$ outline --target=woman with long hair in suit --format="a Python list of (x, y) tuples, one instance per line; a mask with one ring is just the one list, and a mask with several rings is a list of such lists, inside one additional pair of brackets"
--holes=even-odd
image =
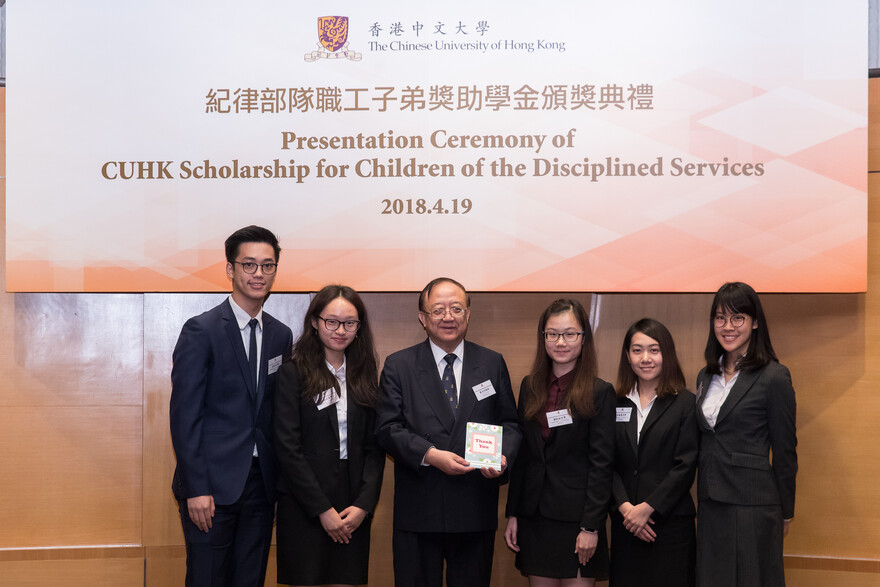
[(557, 586), (589, 586), (608, 575), (608, 555), (605, 523), (611, 488), (614, 423), (614, 398), (612, 385), (596, 377), (597, 359), (588, 317), (582, 305), (575, 300), (562, 299), (552, 302), (538, 321), (536, 354), (531, 373), (522, 380), (517, 410), (524, 423), (522, 443), (512, 471), (506, 511), (508, 521), (505, 533), (506, 544), (516, 553), (516, 566), (529, 580), (532, 587)]
[(611, 586), (616, 587), (639, 587), (645, 585), (660, 587), (692, 587), (695, 583), (695, 508), (690, 493), (696, 471), (698, 448), (698, 431), (695, 418), (695, 396), (686, 389), (684, 376), (678, 361), (672, 336), (663, 324), (650, 318), (643, 318), (629, 327), (622, 344), (616, 389), (617, 401), (611, 535)]
[(275, 395), (274, 434), (278, 466), (277, 561), (279, 583), (298, 585), (358, 585), (367, 583), (371, 517), (379, 496), (384, 469), (384, 453), (375, 441), (375, 408), (378, 382), (377, 361), (366, 309), (358, 293), (346, 286), (333, 285), (322, 288), (312, 300), (304, 320), (302, 335), (294, 345), (292, 359), (280, 367)]
[(715, 295), (709, 317), (709, 334), (705, 352), (706, 364), (697, 378), (697, 419), (701, 434), (698, 481), (697, 584), (706, 587), (726, 587), (753, 585), (784, 586), (783, 541), (794, 513), (796, 467), (796, 401), (789, 370), (779, 363), (771, 343), (767, 321), (758, 295), (749, 285), (739, 282), (724, 284)]

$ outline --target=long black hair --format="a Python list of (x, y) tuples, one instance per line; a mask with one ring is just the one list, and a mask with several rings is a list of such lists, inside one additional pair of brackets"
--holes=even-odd
[(340, 390), (336, 378), (326, 366), (324, 346), (313, 322), (320, 322), (319, 318), (325, 307), (335, 299), (340, 297), (351, 303), (357, 311), (360, 326), (351, 344), (345, 349), (346, 365), (346, 383), (348, 394), (357, 404), (371, 407), (375, 407), (378, 390), (378, 373), (377, 360), (367, 311), (359, 294), (350, 287), (342, 285), (328, 285), (321, 289), (312, 300), (304, 319), (302, 334), (293, 347), (292, 359), (302, 380), (303, 396), (312, 400), (329, 388)]
[(553, 363), (545, 348), (544, 330), (550, 317), (570, 311), (583, 332), (581, 353), (577, 361), (571, 381), (559, 407), (569, 407), (572, 411), (585, 418), (591, 417), (594, 413), (593, 398), (594, 381), (598, 369), (596, 353), (588, 315), (581, 303), (571, 299), (558, 299), (549, 305), (542, 314), (538, 322), (537, 333), (537, 349), (532, 369), (527, 378), (532, 392), (523, 407), (525, 419), (537, 419), (543, 414), (549, 391)]

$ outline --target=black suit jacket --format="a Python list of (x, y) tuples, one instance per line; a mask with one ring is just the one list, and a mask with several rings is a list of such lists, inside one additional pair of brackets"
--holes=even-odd
[[(300, 503), (307, 516), (315, 517), (332, 507), (328, 494), (335, 494), (334, 488), (338, 485), (339, 441), (338, 420), (335, 406), (331, 405), (319, 411), (313, 399), (303, 397), (299, 375), (294, 362), (287, 362), (280, 369), (275, 393), (274, 432), (278, 465), (277, 491), (292, 495)], [(349, 494), (356, 497), (351, 504), (372, 514), (379, 497), (385, 464), (384, 453), (375, 440), (375, 413), (373, 409), (359, 405), (349, 396), (347, 402), (347, 451), (350, 483)]]
[(288, 327), (264, 312), (258, 389), (254, 389), (240, 330), (228, 299), (209, 311), (189, 319), (183, 327), (173, 353), (172, 388), (170, 403), (171, 438), (178, 461), (171, 489), (179, 500), (202, 495), (212, 495), (216, 505), (230, 505), (241, 496), (252, 463), (254, 444), (258, 450), (261, 471), (270, 504), (274, 501), (275, 460), (271, 427), (275, 373), (268, 373), (268, 362), (272, 359), (280, 360), (288, 355), (292, 346), (292, 333)]
[[(701, 432), (701, 441), (699, 461), (698, 498), (739, 505), (781, 505), (784, 519), (794, 517), (795, 483), (797, 469), (796, 440), (796, 402), (789, 369), (776, 362), (771, 362), (757, 371), (742, 371), (721, 408), (714, 429), (709, 427), (701, 408), (711, 380), (705, 369), (701, 370), (697, 380), (697, 419)], [(773, 457), (770, 463), (771, 448)]]
[[(430, 466), (422, 466), (422, 460), (430, 446), (464, 455), (467, 421), (503, 426), (502, 452), (511, 466), (520, 443), (520, 428), (506, 364), (499, 353), (465, 341), (458, 410), (455, 414), (445, 398), (438, 370), (428, 340), (422, 343), (390, 355), (385, 362), (380, 381), (380, 396), (377, 412), (377, 434), (379, 442), (395, 460), (394, 528), (411, 532), (469, 532), (493, 530), (497, 527), (497, 503), (500, 479), (487, 479), (477, 470), (458, 476), (449, 476)], [(490, 380), (496, 393), (478, 402), (473, 387)]]
[[(563, 521), (579, 522), (582, 527), (604, 530), (608, 504), (611, 493), (615, 399), (611, 384), (597, 378), (594, 383), (594, 414), (591, 419), (573, 415), (573, 424), (550, 428), (550, 435), (546, 444), (541, 435), (541, 427), (534, 419), (524, 422), (523, 443), (517, 461), (512, 469), (506, 512), (507, 516), (530, 516), (538, 513), (547, 518)], [(526, 377), (520, 387), (519, 416), (523, 415), (524, 400), (532, 393)]]
[(683, 389), (677, 395), (656, 398), (642, 429), (641, 436), (637, 439), (637, 408), (629, 398), (617, 398), (617, 408), (630, 408), (629, 422), (617, 422), (615, 432), (615, 469), (613, 481), (614, 512), (622, 503), (629, 502), (634, 505), (645, 502), (655, 509), (654, 519), (676, 516), (695, 516), (695, 507), (689, 491), (696, 475), (699, 435), (695, 417), (695, 395)]

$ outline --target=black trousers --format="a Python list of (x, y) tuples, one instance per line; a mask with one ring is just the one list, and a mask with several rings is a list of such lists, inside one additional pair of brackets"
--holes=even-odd
[(258, 460), (254, 458), (242, 495), (235, 503), (228, 505), (216, 505), (211, 529), (206, 533), (198, 529), (189, 517), (185, 498), (178, 501), (186, 546), (186, 587), (262, 587), (264, 583), (274, 520), (274, 505), (268, 502)]
[(442, 587), (445, 561), (447, 587), (489, 587), (494, 550), (495, 530), (479, 532), (449, 533), (410, 532), (394, 529), (393, 534), (394, 574), (396, 587)]

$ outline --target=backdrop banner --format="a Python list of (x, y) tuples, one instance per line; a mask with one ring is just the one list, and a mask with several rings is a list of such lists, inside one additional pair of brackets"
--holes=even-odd
[(278, 233), (283, 248), (275, 290), (311, 291), (335, 281), (366, 291), (416, 291), (434, 276), (449, 275), (475, 291), (714, 291), (723, 281), (745, 280), (761, 291), (859, 292), (867, 285), (867, 38), (865, 1), (788, 0), (716, 3), (694, 0), (595, 2), (586, 1), (417, 3), (412, 1), (304, 3), (279, 1), (163, 0), (148, 2), (30, 0), (8, 4), (6, 291), (227, 291), (222, 242), (235, 228), (261, 224)]

